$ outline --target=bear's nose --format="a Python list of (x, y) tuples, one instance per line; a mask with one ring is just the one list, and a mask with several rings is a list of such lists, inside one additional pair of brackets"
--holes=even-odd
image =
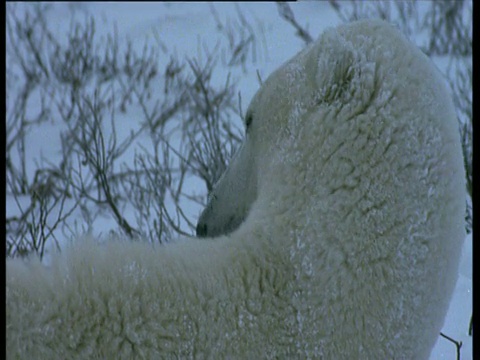
[(206, 237), (207, 235), (207, 224), (205, 223), (200, 222), (197, 224), (196, 231), (196, 236), (199, 237)]

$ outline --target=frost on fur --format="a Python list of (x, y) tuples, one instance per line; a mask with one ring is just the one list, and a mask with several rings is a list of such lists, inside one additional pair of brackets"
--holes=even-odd
[(72, 359), (97, 358), (222, 358), (427, 359), (440, 330), (454, 286), (464, 231), (464, 170), (453, 105), (439, 73), (424, 55), (388, 24), (378, 21), (360, 21), (326, 31), (319, 39), (271, 75), (252, 100), (248, 112), (251, 121), (242, 149), (216, 187), (198, 226), (204, 239), (186, 238), (165, 246), (129, 242), (119, 239), (100, 244), (93, 240), (82, 240), (54, 259), (47, 269), (35, 261), (7, 260), (7, 354), (9, 358)]

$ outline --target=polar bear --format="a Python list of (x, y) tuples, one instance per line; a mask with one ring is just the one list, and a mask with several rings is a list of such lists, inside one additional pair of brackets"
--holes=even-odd
[(82, 240), (54, 258), (48, 269), (35, 261), (7, 260), (7, 358), (34, 359), (427, 359), (438, 336), (455, 283), (464, 231), (465, 184), (462, 156), (454, 108), (442, 77), (426, 56), (387, 23), (367, 19), (325, 31), (319, 39), (272, 74), (255, 95), (246, 114), (246, 138), (239, 153), (217, 185), (198, 224), (197, 233), (206, 239), (187, 238), (172, 244), (161, 246), (117, 240), (101, 244)]

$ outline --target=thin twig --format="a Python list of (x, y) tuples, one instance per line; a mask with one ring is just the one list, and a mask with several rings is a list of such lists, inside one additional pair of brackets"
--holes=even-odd
[(451, 342), (456, 346), (456, 359), (459, 360), (460, 360), (460, 351), (462, 344), (462, 343), (460, 340), (459, 342), (446, 335), (441, 332), (440, 331), (440, 335)]

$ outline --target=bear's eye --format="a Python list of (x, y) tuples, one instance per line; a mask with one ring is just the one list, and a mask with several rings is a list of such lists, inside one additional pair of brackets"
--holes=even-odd
[(250, 127), (253, 120), (253, 117), (251, 113), (248, 113), (245, 119), (246, 130), (248, 131)]

